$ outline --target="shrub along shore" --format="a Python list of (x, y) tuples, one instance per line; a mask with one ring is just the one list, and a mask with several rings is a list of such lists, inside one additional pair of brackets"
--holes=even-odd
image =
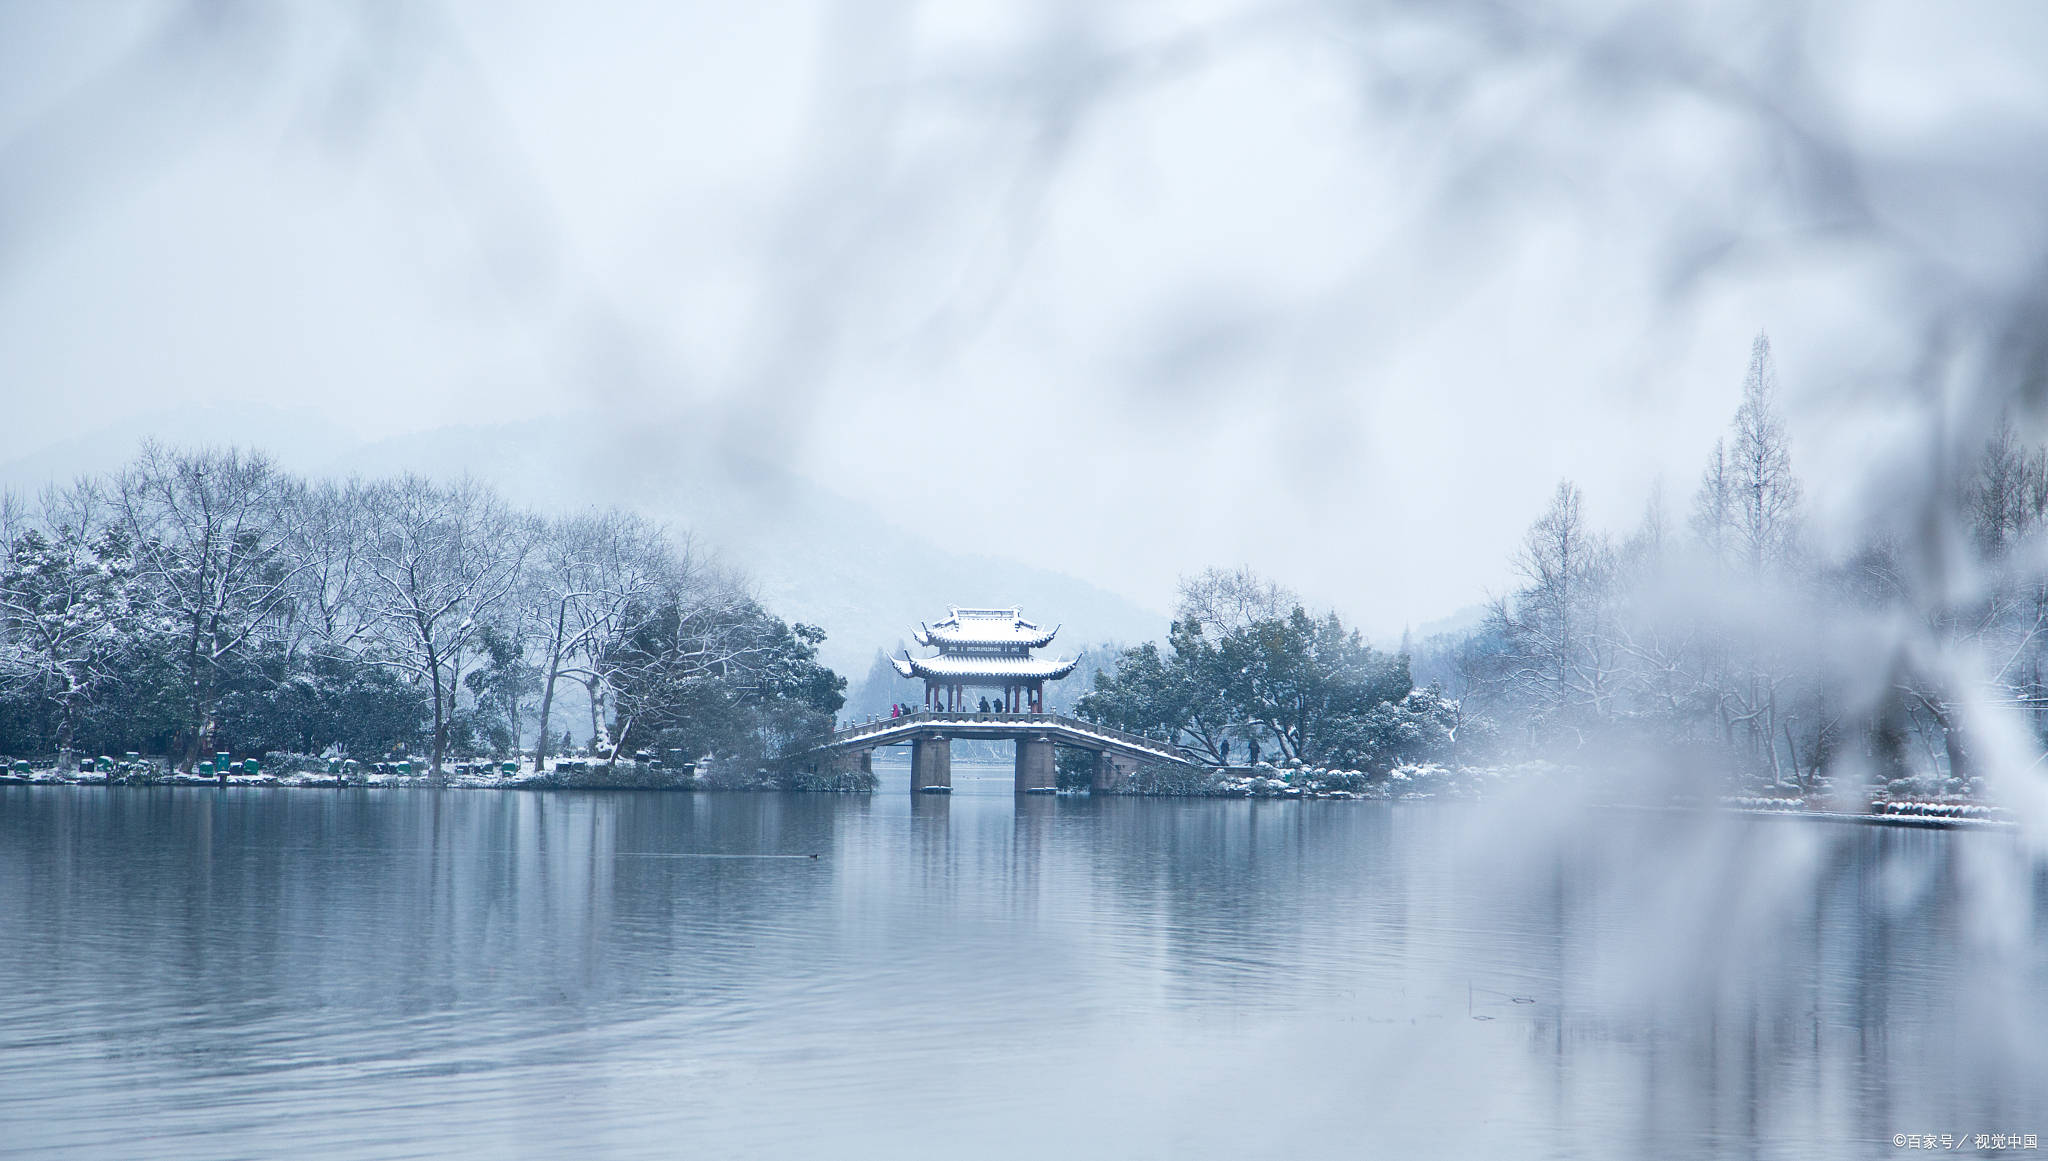
[[(0, 758), (0, 784), (56, 786), (209, 787), (335, 789), (601, 790), (874, 793), (879, 783), (874, 773), (855, 771), (817, 774), (737, 760), (676, 763), (641, 758), (620, 762), (562, 758), (541, 771), (515, 762), (454, 763), (438, 781), (426, 773), (426, 763), (278, 760), (214, 761), (206, 773), (187, 773), (131, 753), (120, 758), (105, 756), (69, 767)], [(1514, 783), (1556, 783), (1574, 773), (1537, 760), (1513, 766), (1450, 766), (1434, 763), (1405, 764), (1381, 774), (1320, 768), (1141, 766), (1111, 796), (1405, 802), (1480, 800)], [(1934, 787), (1887, 788), (1854, 803), (1796, 794), (1743, 795), (1657, 804), (1609, 804), (1636, 809), (1715, 809), (1744, 814), (1925, 827), (2011, 827), (2012, 812)]]
[(559, 789), (794, 791), (866, 793), (876, 789), (875, 776), (862, 771), (819, 774), (780, 769), (741, 759), (708, 759), (682, 764), (639, 759), (610, 762), (593, 759), (561, 759), (537, 770), (530, 763), (485, 761), (451, 763), (437, 780), (425, 762), (403, 761), (364, 763), (351, 760), (229, 759), (204, 762), (192, 773), (133, 753), (121, 757), (105, 756), (71, 764), (0, 759), (0, 784), (26, 785), (248, 787), (331, 789), (346, 788), (430, 788), (536, 790)]

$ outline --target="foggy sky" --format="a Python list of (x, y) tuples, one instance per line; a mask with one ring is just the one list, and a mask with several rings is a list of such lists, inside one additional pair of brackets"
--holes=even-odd
[(1487, 4), (947, 5), (0, 5), (0, 377), (7, 458), (125, 416), (223, 401), (302, 406), (366, 437), (554, 414), (610, 416), (627, 447), (645, 431), (686, 430), (708, 447), (753, 449), (964, 551), (1015, 556), (1164, 607), (1177, 573), (1247, 561), (1382, 632), (1445, 615), (1509, 584), (1507, 557), (1561, 475), (1581, 483), (1597, 520), (1625, 531), (1656, 482), (1679, 513), (1736, 404), (1752, 335), (1768, 330), (1815, 519), (1845, 524), (1870, 502), (1869, 476), (1926, 415), (1911, 403), (1940, 344), (1989, 325), (2043, 275), (2048, 157), (2048, 9), (2029, 4), (1583, 4), (1526, 16)]

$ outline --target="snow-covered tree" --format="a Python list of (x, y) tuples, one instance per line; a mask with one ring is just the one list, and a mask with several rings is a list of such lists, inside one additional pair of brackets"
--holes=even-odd
[(1580, 737), (1585, 726), (1606, 718), (1618, 691), (1619, 657), (1611, 619), (1614, 554), (1607, 538), (1586, 523), (1581, 491), (1569, 481), (1560, 481), (1545, 512), (1530, 528), (1513, 563), (1524, 585), (1509, 597), (1496, 602), (1490, 618), (1505, 647), (1493, 677), (1498, 694), (1523, 708), (1535, 733), (1563, 731)]
[(1735, 543), (1752, 574), (1785, 564), (1796, 550), (1796, 532), (1801, 486), (1793, 470), (1786, 427), (1777, 405), (1777, 378), (1768, 337), (1760, 333), (1753, 342), (1751, 357), (1727, 455), (1732, 497), (1732, 520)]
[(300, 485), (263, 455), (234, 449), (179, 453), (150, 442), (116, 484), (115, 501), (138, 577), (133, 596), (179, 626), (178, 668), (188, 691), (188, 739), (183, 759), (186, 768), (214, 747), (220, 727), (216, 712), (224, 671), (252, 645), (258, 633), (285, 617), (299, 571), (286, 550), (295, 533)]
[(1705, 556), (1719, 571), (1715, 581), (1722, 599), (1699, 657), (1702, 682), (1709, 688), (1724, 740), (1733, 743), (1739, 738), (1751, 759), (1782, 775), (1780, 741), (1795, 678), (1772, 613), (1787, 606), (1801, 578), (1796, 574), (1801, 486), (1793, 470), (1788, 435), (1776, 402), (1777, 378), (1768, 338), (1760, 333), (1753, 342), (1740, 400), (1726, 444), (1718, 442), (1707, 466), (1695, 506), (1694, 528)]
[(1150, 642), (1124, 649), (1094, 676), (1092, 688), (1078, 699), (1075, 712), (1083, 718), (1172, 742), (1197, 760), (1214, 764), (1256, 761), (1263, 755), (1286, 761), (1377, 767), (1427, 748), (1426, 737), (1447, 743), (1454, 727), (1424, 726), (1422, 718), (1444, 717), (1437, 692), (1415, 700), (1406, 655), (1376, 651), (1334, 613), (1311, 615), (1297, 602), (1275, 613), (1273, 602), (1293, 595), (1245, 568), (1226, 572), (1211, 570), (1182, 584), (1183, 601), (1164, 646)]
[(1229, 569), (1211, 567), (1197, 575), (1181, 577), (1178, 587), (1177, 621), (1192, 621), (1215, 639), (1258, 621), (1284, 618), (1303, 603), (1297, 594), (1246, 566)]
[(54, 710), (56, 746), (67, 756), (72, 749), (80, 720), (103, 689), (118, 680), (125, 659), (137, 642), (136, 614), (128, 602), (134, 591), (133, 566), (121, 528), (107, 521), (111, 514), (96, 485), (88, 479), (69, 489), (46, 492), (39, 526), (18, 528), (8, 539), (4, 564), (0, 564), (0, 685), (13, 694), (39, 698)]
[(653, 617), (645, 619), (606, 658), (616, 717), (611, 748), (597, 752), (609, 756), (627, 744), (659, 744), (702, 753), (770, 755), (790, 742), (822, 733), (844, 703), (845, 680), (815, 661), (824, 630), (801, 624), (791, 625), (768, 613), (731, 579), (664, 592)]
[(660, 528), (632, 514), (613, 510), (548, 521), (538, 528), (535, 549), (520, 597), (527, 638), (532, 642), (541, 687), (535, 764), (544, 765), (551, 741), (550, 726), (558, 683), (565, 677), (583, 683), (589, 699), (593, 746), (609, 752), (612, 662), (620, 643), (657, 615), (664, 592), (686, 590), (699, 581), (701, 570), (684, 540), (680, 550)]
[(304, 488), (298, 495), (298, 515), (282, 548), (295, 576), (292, 607), (295, 646), (332, 658), (355, 658), (368, 643), (374, 623), (368, 562), (372, 545), (368, 520), (371, 509), (366, 487), (357, 480), (343, 482), (321, 481)]
[[(688, 541), (622, 512), (546, 522), (471, 482), (444, 485), (421, 479), (303, 483), (257, 455), (234, 451), (177, 452), (149, 444), (123, 472), (50, 495), (40, 511), (0, 495), (0, 746), (18, 752), (86, 744), (170, 751), (188, 769), (200, 753), (352, 748), (359, 753), (406, 753), (426, 739), (437, 772), (456, 749), (517, 749), (531, 708), (545, 715), (556, 683), (576, 680), (593, 694), (592, 743), (608, 754), (636, 714), (677, 722), (677, 707), (659, 704), (660, 690), (683, 690), (695, 674), (751, 683), (750, 720), (767, 721), (789, 709), (798, 723), (822, 700), (805, 682), (830, 671), (802, 669), (802, 680), (773, 676), (816, 643), (759, 608), (742, 582), (694, 555)], [(628, 671), (650, 660), (625, 647), (639, 631), (660, 621), (673, 657), (658, 683)], [(631, 712), (620, 713), (613, 691), (625, 674), (637, 680)], [(538, 751), (544, 758), (560, 723), (549, 723)]]
[(426, 686), (432, 699), (433, 719), (430, 770), (441, 778), (465, 666), (491, 619), (509, 615), (508, 602), (520, 579), (531, 546), (530, 523), (511, 511), (493, 491), (470, 479), (447, 486), (409, 475), (366, 490), (368, 538), (365, 565), (376, 645), (374, 659), (409, 674)]

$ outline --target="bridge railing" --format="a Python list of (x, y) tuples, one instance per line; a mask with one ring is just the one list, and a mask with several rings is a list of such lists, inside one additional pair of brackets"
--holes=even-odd
[(1078, 732), (1103, 735), (1122, 742), (1135, 748), (1147, 749), (1172, 754), (1181, 753), (1183, 748), (1171, 742), (1134, 733), (1100, 723), (1092, 722), (1063, 715), (1045, 715)]
[(1023, 725), (1036, 724), (1058, 725), (1076, 732), (1104, 737), (1132, 748), (1173, 756), (1184, 754), (1183, 748), (1171, 742), (1148, 737), (1103, 724), (1062, 715), (1030, 712), (1006, 713), (955, 712), (920, 709), (910, 713), (857, 724), (813, 740), (802, 748), (811, 749), (848, 742), (918, 724), (973, 724), (978, 723)]

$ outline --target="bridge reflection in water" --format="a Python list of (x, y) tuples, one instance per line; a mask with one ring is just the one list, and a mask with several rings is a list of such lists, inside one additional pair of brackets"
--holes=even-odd
[(1051, 793), (1056, 789), (1055, 746), (1066, 746), (1094, 754), (1090, 786), (1096, 792), (1114, 790), (1140, 763), (1188, 764), (1184, 751), (1158, 740), (1063, 715), (1029, 712), (964, 713), (939, 710), (921, 710), (902, 716), (853, 726), (822, 739), (792, 760), (798, 765), (817, 773), (873, 770), (872, 755), (876, 747), (906, 744), (912, 746), (911, 792), (945, 793), (951, 791), (951, 743), (954, 739), (1011, 741), (1015, 743), (1015, 790), (1018, 794)]

